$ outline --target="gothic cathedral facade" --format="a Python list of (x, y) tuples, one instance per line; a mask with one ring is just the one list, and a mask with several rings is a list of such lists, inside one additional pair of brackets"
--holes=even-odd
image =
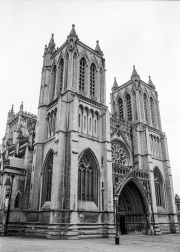
[[(56, 48), (53, 35), (47, 47), (45, 45), (37, 118), (24, 112), (21, 104), (20, 111), (15, 115), (12, 109), (8, 115), (5, 137), (3, 139), (3, 151), (1, 156), (0, 187), (1, 198), (0, 203), (0, 234), (19, 234), (43, 236), (49, 238), (66, 239), (91, 236), (108, 237), (115, 235), (115, 222), (121, 234), (141, 233), (148, 234), (175, 233), (179, 231), (167, 145), (166, 136), (162, 131), (157, 92), (150, 78), (148, 84), (142, 81), (134, 68), (130, 81), (119, 87), (115, 78), (112, 89), (111, 98), (111, 115), (106, 105), (105, 58), (97, 40), (95, 51), (79, 40), (73, 25), (70, 33), (66, 41), (60, 48)], [(115, 221), (115, 213), (117, 217)]]

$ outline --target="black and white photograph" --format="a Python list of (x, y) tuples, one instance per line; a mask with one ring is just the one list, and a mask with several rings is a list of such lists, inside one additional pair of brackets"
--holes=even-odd
[(180, 1), (93, 0), (0, 0), (0, 112), (1, 116), (0, 125), (0, 252), (69, 252), (73, 251), (86, 252), (176, 252), (180, 251), (180, 98)]

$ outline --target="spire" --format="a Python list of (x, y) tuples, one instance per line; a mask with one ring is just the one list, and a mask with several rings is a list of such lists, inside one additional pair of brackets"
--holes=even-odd
[(20, 106), (20, 111), (23, 111), (23, 101)]
[(131, 76), (131, 80), (134, 82), (135, 81), (139, 81), (140, 79), (140, 77), (137, 73), (136, 68), (135, 70), (135, 65), (133, 65), (133, 71)]
[[(51, 54), (52, 53), (55, 51), (54, 35), (53, 33), (49, 43), (48, 48)], [(46, 46), (45, 45), (45, 47), (46, 47)]]
[(153, 83), (151, 79), (151, 76), (149, 76), (149, 78), (148, 85), (149, 85), (153, 88), (155, 89), (155, 85)]
[(114, 77), (114, 81), (113, 85), (112, 90), (115, 90), (118, 86), (116, 79), (116, 77)]
[(72, 28), (70, 33), (69, 36), (77, 36), (74, 26), (75, 27), (74, 23), (73, 25), (72, 23)]
[(103, 55), (103, 53), (100, 48), (98, 39), (96, 42), (97, 43), (96, 46), (95, 51), (100, 54)]

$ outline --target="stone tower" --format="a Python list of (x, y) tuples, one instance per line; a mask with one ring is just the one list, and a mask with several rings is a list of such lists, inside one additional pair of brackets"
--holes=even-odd
[(111, 95), (111, 109), (112, 113), (111, 122), (111, 135), (112, 157), (114, 192), (119, 196), (118, 207), (121, 233), (128, 233), (140, 231), (147, 233), (153, 233), (158, 234), (166, 232), (177, 232), (178, 230), (176, 209), (175, 206), (171, 170), (169, 159), (166, 136), (162, 131), (160, 113), (159, 109), (158, 94), (149, 76), (148, 84), (141, 80), (134, 66), (130, 80), (119, 87), (115, 77)]
[[(63, 238), (70, 237), (77, 237), (81, 235), (95, 235), (108, 237), (113, 229), (113, 194), (111, 160), (110, 127), (110, 116), (106, 104), (105, 60), (98, 41), (95, 50), (84, 44), (79, 39), (73, 25), (70, 33), (66, 41), (60, 48), (56, 48), (53, 34), (48, 46), (45, 46), (39, 102), (33, 160), (31, 178), (31, 188), (29, 200), (29, 208), (32, 212), (28, 222), (34, 222), (35, 230), (49, 237)], [(38, 228), (41, 223), (41, 229)]]

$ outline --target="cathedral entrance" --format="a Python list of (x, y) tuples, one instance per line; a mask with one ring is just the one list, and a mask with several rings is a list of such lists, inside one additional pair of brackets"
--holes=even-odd
[(144, 202), (140, 191), (136, 185), (132, 180), (125, 185), (120, 194), (120, 196), (118, 202), (118, 213), (117, 211), (118, 218), (117, 223), (118, 221), (118, 228), (120, 232), (122, 235), (127, 234), (147, 234), (148, 226), (148, 224), (147, 219), (148, 219)]

